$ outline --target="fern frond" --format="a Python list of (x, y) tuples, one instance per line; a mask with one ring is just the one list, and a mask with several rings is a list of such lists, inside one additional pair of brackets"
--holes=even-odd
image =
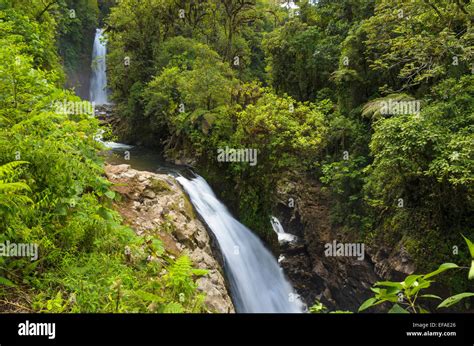
[(0, 181), (0, 193), (9, 194), (18, 193), (16, 192), (25, 191), (31, 191), (30, 187), (26, 184), (21, 182), (10, 183), (6, 183), (2, 181)]
[(27, 164), (30, 162), (24, 161), (13, 161), (11, 162), (10, 162), (1, 166), (0, 167), (0, 179), (1, 179), (5, 177), (11, 176), (14, 174), (15, 170), (15, 168), (21, 165)]
[(1, 166), (0, 167), (0, 206), (6, 207), (7, 210), (18, 209), (25, 205), (33, 202), (30, 198), (23, 194), (25, 192), (29, 192), (31, 191), (30, 187), (26, 184), (22, 182), (9, 182), (13, 177), (15, 172), (15, 168), (29, 162), (23, 161), (14, 161)]

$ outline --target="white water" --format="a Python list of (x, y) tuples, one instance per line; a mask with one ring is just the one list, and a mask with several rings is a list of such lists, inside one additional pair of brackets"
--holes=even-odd
[(261, 240), (246, 227), (236, 220), (222, 203), (217, 199), (212, 190), (205, 180), (199, 176), (191, 180), (181, 177), (176, 178), (188, 194), (193, 205), (214, 234), (216, 238), (224, 258), (225, 268), (229, 281), (235, 307), (237, 312), (252, 313), (261, 313), (265, 312), (278, 313), (298, 313), (304, 311), (304, 306), (285, 277), (275, 258), (265, 247)]
[(92, 74), (90, 84), (90, 101), (95, 103), (97, 105), (108, 104), (107, 89), (106, 64), (106, 44), (103, 38), (103, 29), (96, 29), (96, 32), (94, 42), (92, 58)]
[(271, 218), (271, 222), (273, 229), (277, 234), (279, 242), (282, 243), (291, 243), (296, 241), (297, 237), (296, 236), (286, 232), (280, 222), (277, 218), (272, 216)]
[(106, 141), (103, 140), (103, 133), (106, 132), (102, 129), (100, 129), (94, 139), (102, 144), (109, 149), (114, 150), (128, 150), (133, 148), (133, 146), (121, 143)]

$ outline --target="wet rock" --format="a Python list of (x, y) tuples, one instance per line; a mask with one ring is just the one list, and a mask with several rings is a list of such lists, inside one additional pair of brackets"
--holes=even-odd
[(374, 251), (376, 253), (370, 252), (372, 260), (375, 264), (375, 270), (379, 276), (393, 280), (401, 281), (407, 276), (414, 273), (416, 267), (405, 248), (401, 244), (391, 249), (386, 248), (388, 247), (382, 246)]
[[(277, 188), (279, 195), (280, 202), (276, 208), (275, 213), (286, 232), (298, 236), (299, 242), (295, 244), (282, 244), (279, 251), (284, 258), (280, 263), (297, 292), (309, 307), (319, 300), (331, 310), (345, 310), (356, 311), (363, 302), (374, 294), (370, 289), (374, 282), (381, 280), (379, 274), (383, 270), (377, 270), (367, 252), (363, 260), (359, 260), (355, 257), (325, 256), (325, 244), (335, 241), (354, 243), (359, 242), (354, 236), (341, 231), (331, 225), (329, 208), (330, 202), (326, 194), (322, 191), (318, 182), (306, 177), (293, 176), (292, 180)], [(289, 208), (288, 203), (290, 199), (294, 201), (294, 206)]]

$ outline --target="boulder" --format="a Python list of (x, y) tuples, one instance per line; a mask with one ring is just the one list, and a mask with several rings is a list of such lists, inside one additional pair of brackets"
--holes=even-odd
[(211, 240), (204, 225), (196, 217), (188, 200), (178, 182), (169, 176), (150, 172), (133, 170), (129, 165), (106, 165), (106, 175), (110, 181), (117, 184), (113, 189), (118, 193), (127, 197), (116, 203), (116, 207), (128, 224), (139, 234), (156, 234), (161, 240), (166, 250), (172, 258), (184, 254), (188, 255), (196, 268), (208, 270), (208, 274), (198, 279), (198, 289), (206, 294), (205, 307), (210, 312), (226, 313), (235, 312), (226, 284), (221, 266), (215, 256), (215, 252), (212, 248)]

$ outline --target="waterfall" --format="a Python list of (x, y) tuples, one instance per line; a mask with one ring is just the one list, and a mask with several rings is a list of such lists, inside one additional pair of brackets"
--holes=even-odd
[(190, 180), (180, 175), (177, 179), (189, 196), (192, 203), (214, 235), (223, 254), (225, 270), (229, 280), (230, 288), (234, 303), (237, 312), (250, 313), (261, 313), (265, 312), (280, 313), (297, 313), (303, 311), (304, 306), (285, 277), (275, 258), (265, 247), (262, 241), (246, 227), (236, 220), (222, 203), (218, 200), (210, 187), (202, 177), (197, 177)]
[(106, 62), (106, 43), (103, 37), (103, 29), (96, 29), (96, 31), (93, 48), (92, 59), (92, 74), (90, 84), (90, 101), (98, 105), (108, 104), (107, 91)]
[(276, 217), (272, 216), (271, 218), (271, 222), (273, 229), (277, 234), (279, 242), (282, 243), (292, 243), (296, 241), (297, 237), (294, 235), (286, 232), (280, 222)]

